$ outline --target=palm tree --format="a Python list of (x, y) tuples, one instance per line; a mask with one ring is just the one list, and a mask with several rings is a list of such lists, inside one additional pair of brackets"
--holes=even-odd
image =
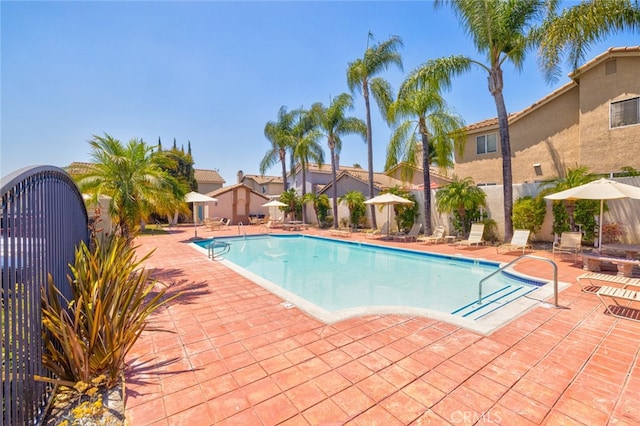
[(511, 151), (507, 110), (503, 95), (503, 79), (502, 64), (507, 61), (512, 62), (517, 68), (521, 68), (527, 51), (535, 41), (533, 24), (546, 13), (553, 11), (557, 2), (553, 0), (536, 0), (514, 1), (490, 0), (481, 1), (475, 0), (436, 0), (436, 6), (446, 3), (450, 5), (471, 37), (477, 50), (487, 55), (487, 64), (465, 56), (454, 56), (444, 59), (441, 69), (455, 74), (468, 71), (473, 64), (488, 72), (488, 87), (496, 106), (499, 129), (502, 164), (505, 228), (505, 240), (510, 240), (513, 232), (512, 214), (513, 202)]
[(287, 106), (283, 106), (279, 109), (277, 121), (270, 121), (265, 125), (264, 134), (271, 144), (270, 148), (265, 154), (260, 164), (260, 172), (263, 176), (267, 170), (278, 162), (281, 162), (283, 183), (285, 192), (288, 188), (287, 182), (286, 161), (286, 156), (287, 150), (291, 149), (294, 145), (294, 139), (292, 132), (295, 115), (293, 112), (287, 112)]
[(141, 221), (148, 220), (150, 213), (169, 214), (177, 210), (185, 210), (184, 196), (188, 190), (186, 184), (163, 171), (172, 167), (172, 160), (163, 152), (154, 152), (154, 147), (147, 146), (141, 139), (131, 139), (126, 146), (106, 133), (103, 137), (94, 135), (90, 143), (93, 152), (91, 156), (94, 161), (87, 171), (75, 177), (81, 191), (91, 195), (95, 203), (101, 195), (110, 196), (109, 213), (115, 223), (115, 233), (124, 237), (129, 241), (133, 238), (136, 227)]
[(353, 108), (353, 99), (348, 93), (342, 93), (331, 101), (329, 106), (325, 107), (320, 103), (315, 103), (311, 109), (315, 122), (318, 126), (319, 131), (327, 138), (327, 143), (330, 151), (332, 172), (332, 191), (334, 222), (333, 223), (334, 229), (338, 227), (337, 215), (338, 211), (337, 203), (336, 166), (336, 154), (340, 153), (342, 142), (342, 137), (349, 134), (356, 134), (365, 138), (366, 134), (366, 126), (364, 122), (358, 118), (345, 116), (346, 110)]
[[(584, 166), (579, 166), (572, 169), (567, 169), (567, 172), (565, 176), (551, 181), (542, 183), (542, 187), (544, 188), (539, 195), (541, 197), (550, 194), (562, 191), (588, 183), (596, 179), (596, 177), (590, 173), (588, 167)], [(572, 200), (568, 199), (560, 201), (564, 206), (569, 219), (570, 230), (572, 231), (576, 229), (575, 222), (575, 214), (576, 202), (579, 200)]]
[[(378, 105), (384, 118), (387, 119), (387, 110), (393, 99), (393, 91), (387, 81), (379, 77), (373, 77), (393, 65), (395, 65), (402, 71), (402, 61), (397, 49), (403, 46), (401, 38), (393, 36), (386, 41), (366, 48), (363, 58), (359, 58), (353, 62), (349, 63), (347, 71), (347, 81), (349, 89), (352, 93), (356, 90), (362, 93), (365, 102), (366, 114), (366, 139), (368, 155), (368, 168), (369, 198), (374, 198), (372, 129), (370, 106), (370, 93)], [(372, 225), (376, 228), (374, 205), (371, 206)], [(369, 32), (367, 42), (374, 36)]]
[[(294, 137), (295, 143), (292, 154), (292, 159), (299, 162), (301, 168), (302, 178), (302, 197), (304, 200), (306, 193), (306, 173), (310, 161), (313, 161), (320, 165), (324, 162), (324, 152), (318, 141), (321, 135), (317, 129), (310, 111), (306, 111), (302, 108), (295, 111), (297, 121), (292, 132)], [(303, 207), (302, 212), (302, 217), (303, 223), (306, 223), (306, 211)]]
[(329, 197), (325, 194), (306, 193), (301, 201), (304, 203), (312, 203), (316, 217), (318, 221), (318, 226), (322, 227), (328, 214), (330, 207)]
[(608, 35), (628, 28), (635, 31), (640, 30), (640, 8), (638, 0), (585, 0), (563, 10), (559, 15), (551, 14), (540, 27), (538, 35), (540, 41), (539, 60), (548, 81), (552, 82), (556, 80), (561, 70), (559, 66), (563, 52), (568, 55), (568, 61), (575, 70), (584, 59), (589, 45), (604, 38)]
[(454, 213), (454, 217), (457, 223), (457, 225), (464, 234), (468, 233), (472, 221), (477, 218), (478, 208), (486, 205), (486, 193), (476, 186), (472, 178), (468, 177), (461, 179), (454, 175), (452, 182), (439, 189), (436, 195), (436, 203), (439, 211), (447, 213)]
[(361, 217), (363, 217), (366, 213), (366, 208), (364, 203), (365, 199), (364, 195), (359, 191), (352, 190), (343, 195), (339, 200), (340, 202), (344, 202), (349, 210), (350, 214), (350, 223), (353, 230), (357, 229)]
[(442, 168), (453, 166), (452, 156), (454, 148), (459, 154), (463, 152), (465, 141), (464, 120), (449, 110), (446, 103), (439, 93), (438, 83), (434, 80), (421, 82), (413, 77), (414, 71), (403, 85), (398, 95), (398, 99), (392, 104), (389, 110), (390, 121), (395, 122), (405, 118), (396, 128), (390, 140), (387, 151), (385, 170), (389, 169), (400, 162), (405, 166), (400, 170), (404, 180), (410, 180), (414, 170), (413, 166), (419, 165), (421, 160), (423, 170), (424, 196), (424, 231), (426, 235), (432, 235), (431, 218), (431, 191), (430, 166), (433, 160)]

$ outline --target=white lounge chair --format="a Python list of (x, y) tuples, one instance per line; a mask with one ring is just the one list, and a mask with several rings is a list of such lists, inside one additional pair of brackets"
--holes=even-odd
[(410, 233), (404, 234), (397, 234), (393, 236), (393, 239), (398, 241), (402, 241), (406, 242), (416, 240), (416, 239), (421, 229), (422, 225), (421, 223), (414, 223), (412, 227), (409, 232)]
[(581, 241), (582, 239), (582, 234), (579, 232), (563, 232), (561, 235), (560, 242), (554, 243), (552, 251), (554, 260), (556, 253), (565, 253), (574, 255), (574, 264), (577, 263), (577, 257), (582, 251)]
[(497, 253), (506, 252), (517, 251), (522, 250), (523, 255), (527, 249), (532, 249), (531, 245), (528, 244), (528, 239), (530, 234), (530, 230), (514, 230), (514, 233), (510, 242), (497, 246)]
[(428, 236), (422, 236), (417, 238), (416, 241), (418, 242), (433, 243), (444, 242), (445, 227), (441, 225), (437, 225), (432, 235)]
[(473, 223), (468, 238), (465, 240), (457, 241), (454, 246), (459, 247), (463, 246), (470, 247), (475, 245), (477, 247), (486, 243), (482, 238), (484, 230), (484, 223)]
[(366, 238), (379, 238), (383, 237), (387, 235), (389, 230), (389, 222), (385, 221), (385, 222), (380, 229), (374, 230), (371, 232), (365, 235)]
[[(605, 306), (606, 312), (612, 316), (619, 318), (627, 319), (640, 322), (640, 292), (631, 290), (624, 288), (602, 286), (597, 292), (596, 294), (602, 304)], [(608, 305), (604, 299), (604, 297), (610, 297), (615, 303), (615, 305)], [(620, 302), (622, 301), (628, 302), (624, 305)]]

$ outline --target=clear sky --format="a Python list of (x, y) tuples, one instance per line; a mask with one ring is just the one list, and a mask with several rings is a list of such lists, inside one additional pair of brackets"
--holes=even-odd
[[(396, 89), (409, 71), (430, 59), (460, 53), (484, 61), (449, 9), (435, 8), (430, 1), (392, 2), (269, 2), (164, 2), (144, 1), (122, 2), (0, 2), (1, 23), (1, 176), (28, 165), (45, 164), (63, 167), (74, 161), (90, 161), (90, 137), (107, 133), (125, 142), (134, 137), (155, 145), (160, 137), (166, 149), (176, 140), (179, 147), (190, 141), (196, 168), (219, 170), (227, 185), (235, 183), (238, 169), (247, 174), (259, 174), (259, 163), (270, 146), (263, 133), (266, 122), (275, 120), (280, 107), (309, 107), (316, 102), (329, 103), (331, 97), (347, 91), (346, 74), (347, 65), (364, 54), (369, 30), (379, 42), (394, 34), (402, 38), (404, 71), (393, 69), (383, 75)], [(546, 84), (532, 52), (521, 73), (508, 64), (504, 68), (507, 111), (517, 112), (569, 81), (565, 72), (554, 86)], [(495, 105), (486, 87), (486, 74), (476, 71), (455, 79), (453, 88), (444, 95), (451, 106), (469, 123), (496, 116)], [(375, 106), (373, 129), (375, 171), (382, 171), (390, 132)], [(368, 165), (365, 141), (351, 136), (343, 141), (341, 165)], [(588, 60), (612, 46), (638, 45), (638, 35), (629, 33), (611, 37), (590, 49)], [(356, 107), (350, 114), (364, 119), (364, 103), (361, 94), (354, 94)], [(275, 165), (266, 174), (280, 176), (280, 165)]]

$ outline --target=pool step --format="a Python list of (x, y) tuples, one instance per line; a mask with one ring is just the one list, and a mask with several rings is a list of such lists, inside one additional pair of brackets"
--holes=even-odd
[(508, 285), (497, 291), (483, 296), (482, 304), (480, 305), (475, 301), (456, 310), (450, 313), (454, 315), (474, 320), (479, 319), (500, 308), (520, 297), (521, 297), (536, 289), (530, 286), (518, 285)]

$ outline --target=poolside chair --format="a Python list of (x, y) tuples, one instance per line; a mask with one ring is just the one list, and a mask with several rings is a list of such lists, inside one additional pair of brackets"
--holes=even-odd
[[(634, 321), (640, 322), (640, 295), (640, 291), (635, 291), (624, 288), (602, 286), (597, 292), (596, 294), (600, 301), (605, 307), (607, 313), (612, 316), (619, 318), (628, 319)], [(610, 297), (615, 303), (615, 305), (608, 305), (603, 297)], [(625, 301), (628, 303), (624, 305), (620, 301)], [(635, 301), (635, 305), (631, 306), (634, 303)]]
[(530, 234), (530, 230), (514, 230), (514, 233), (510, 242), (497, 246), (497, 253), (506, 252), (517, 251), (522, 250), (523, 255), (527, 249), (532, 249), (532, 246), (528, 244), (528, 239)]
[(566, 253), (574, 255), (574, 264), (577, 263), (577, 258), (578, 254), (582, 252), (581, 239), (582, 241), (582, 234), (579, 232), (563, 232), (561, 235), (560, 241), (553, 244), (553, 258), (555, 259), (556, 253)]
[(475, 245), (477, 247), (486, 243), (482, 238), (484, 230), (484, 223), (473, 223), (469, 235), (467, 239), (455, 242), (454, 247), (459, 247), (463, 246), (470, 247)]
[(385, 222), (380, 229), (373, 230), (372, 232), (366, 234), (365, 237), (368, 238), (380, 238), (387, 235), (387, 234), (389, 230), (389, 223), (390, 222), (386, 221)]
[(412, 227), (409, 232), (410, 233), (404, 234), (397, 234), (393, 236), (393, 240), (407, 242), (416, 240), (420, 231), (422, 227), (422, 223), (414, 223)]
[(444, 242), (445, 226), (439, 225), (438, 225), (435, 229), (432, 235), (419, 237), (415, 240), (418, 242), (433, 243)]

